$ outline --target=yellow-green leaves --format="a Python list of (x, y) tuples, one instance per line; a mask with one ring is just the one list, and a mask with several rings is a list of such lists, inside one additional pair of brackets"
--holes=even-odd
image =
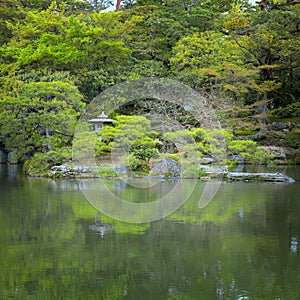
[(40, 12), (29, 12), (24, 22), (16, 24), (9, 24), (12, 31), (12, 38), (6, 47), (4, 46), (3, 54), (7, 61), (11, 57), (11, 64), (15, 64), (20, 68), (26, 68), (75, 71), (84, 69), (87, 70), (98, 68), (107, 64), (115, 65), (121, 63), (123, 59), (130, 54), (130, 50), (124, 46), (124, 37), (122, 36), (126, 27), (120, 20), (119, 14), (107, 14), (94, 13), (89, 15), (69, 16), (67, 18), (63, 9), (58, 10), (52, 6), (48, 9)]
[[(220, 88), (227, 91), (229, 86), (234, 86), (231, 91), (238, 95), (247, 92), (247, 86), (249, 81), (249, 77), (253, 75), (253, 73), (246, 69), (243, 64), (244, 60), (244, 53), (230, 36), (227, 36), (219, 32), (207, 31), (206, 32), (198, 33), (182, 38), (173, 49), (174, 55), (171, 59), (171, 65), (175, 73), (183, 73), (188, 77), (193, 76), (198, 88), (199, 87), (209, 86), (222, 87)], [(226, 90), (224, 86), (227, 86)]]

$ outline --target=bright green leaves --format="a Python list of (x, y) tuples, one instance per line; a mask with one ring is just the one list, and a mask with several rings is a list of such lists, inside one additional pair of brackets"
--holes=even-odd
[(177, 153), (181, 157), (193, 157), (194, 160), (200, 157), (207, 156), (211, 157), (220, 163), (225, 162), (227, 158), (232, 162), (237, 154), (238, 155), (244, 158), (246, 162), (263, 164), (268, 162), (271, 158), (264, 149), (257, 147), (257, 143), (251, 140), (236, 140), (231, 132), (222, 129), (206, 130), (202, 128), (195, 128), (191, 130), (182, 130), (175, 132), (168, 132), (164, 134), (163, 139), (170, 144), (168, 145), (169, 151)]
[(121, 115), (117, 117), (114, 126), (105, 126), (99, 134), (100, 138), (96, 143), (96, 156), (100, 159), (104, 156), (110, 155), (114, 159), (122, 159), (125, 164), (133, 170), (138, 170), (147, 171), (149, 167), (149, 160), (154, 156), (158, 155), (161, 143), (157, 138), (159, 134), (151, 129), (151, 122), (143, 116), (129, 116)]
[(187, 36), (181, 39), (179, 43), (174, 47), (174, 51), (175, 55), (171, 60), (173, 66), (179, 70), (190, 69), (199, 69), (205, 68), (211, 66), (218, 66), (224, 59), (228, 62), (236, 62), (240, 57), (234, 53), (239, 50), (234, 45), (230, 38), (225, 36), (225, 38), (221, 33), (210, 31), (199, 33), (194, 33), (193, 35)]
[[(246, 3), (234, 4), (230, 1), (195, 1), (191, 0), (137, 1), (137, 7), (120, 12), (99, 13), (90, 9), (101, 9), (103, 1), (80, 1), (71, 0), (51, 2), (42, 0), (16, 1), (7, 0), (0, 8), (3, 18), (0, 25), (4, 35), (0, 37), (1, 139), (8, 149), (18, 149), (20, 158), (30, 151), (44, 151), (70, 144), (69, 137), (83, 106), (80, 92), (86, 103), (110, 86), (126, 80), (153, 76), (174, 78), (209, 96), (216, 108), (226, 97), (263, 107), (254, 113), (262, 115), (266, 110), (266, 105), (273, 107), (283, 107), (297, 102), (300, 94), (299, 76), (300, 72), (299, 7), (289, 2), (268, 1), (269, 9), (249, 9)], [(102, 131), (102, 139), (97, 146), (97, 155), (107, 154), (122, 141), (141, 159), (145, 161), (160, 147), (145, 120), (124, 120), (120, 117), (114, 127)], [(207, 149), (207, 141), (198, 139), (195, 146), (203, 155)], [(179, 120), (183, 124), (196, 124), (188, 115), (188, 121)], [(216, 138), (213, 151), (217, 151), (219, 146)], [(178, 107), (174, 107), (174, 112), (181, 114)], [(136, 106), (138, 111), (142, 111), (142, 106)]]
[(239, 4), (233, 4), (231, 9), (229, 13), (221, 17), (221, 21), (223, 21), (222, 27), (226, 30), (231, 31), (230, 32), (248, 28), (249, 26), (249, 21), (247, 17), (247, 13), (243, 11), (242, 6)]
[[(128, 43), (130, 44), (133, 50), (133, 57), (141, 62), (144, 60), (148, 61), (149, 60), (162, 61), (167, 62), (170, 53), (166, 51), (170, 42), (172, 31), (169, 31), (169, 27), (174, 27), (177, 22), (171, 19), (168, 19), (164, 16), (158, 17), (159, 12), (157, 11), (158, 7), (154, 6), (146, 6), (141, 8), (139, 6), (136, 10), (123, 14), (127, 19), (127, 25), (132, 24), (133, 26), (129, 27)], [(164, 27), (162, 23), (167, 23), (169, 26)]]
[[(125, 116), (121, 115), (121, 116), (116, 117), (115, 126), (106, 126), (100, 131), (101, 140), (98, 145), (104, 146), (105, 143), (108, 147), (105, 149), (114, 149), (114, 151), (118, 151), (127, 152), (134, 148), (139, 148), (142, 140), (146, 141), (145, 146), (155, 146), (154, 140), (157, 135), (157, 133), (151, 130), (151, 125), (149, 120), (144, 117), (140, 116)], [(98, 154), (101, 154), (101, 151), (98, 151)]]
[(179, 155), (186, 157), (190, 156), (194, 159), (206, 155), (220, 159), (220, 155), (225, 154), (227, 149), (226, 142), (232, 139), (232, 135), (228, 132), (224, 130), (206, 130), (202, 128), (194, 128), (191, 130), (182, 130), (174, 132), (167, 132), (163, 135), (163, 139), (169, 143), (168, 147), (170, 152), (179, 152)]
[(84, 107), (83, 103), (81, 101), (82, 97), (79, 93), (77, 88), (69, 83), (57, 81), (52, 81), (50, 82), (33, 82), (26, 84), (24, 84), (20, 93), (22, 97), (23, 96), (30, 99), (34, 99), (36, 98), (42, 101), (46, 104), (49, 104), (52, 108), (54, 103), (58, 103), (58, 108), (65, 109), (69, 107), (78, 113), (81, 112)]
[(17, 74), (24, 74), (33, 71), (44, 73), (54, 73), (58, 71), (68, 71), (85, 97), (87, 103), (100, 92), (117, 81), (125, 80), (127, 76), (118, 74), (122, 72), (122, 67), (128, 65), (127, 59), (132, 51), (125, 45), (126, 35), (130, 28), (131, 23), (124, 23), (120, 13), (94, 13), (74, 15), (67, 15), (63, 5), (58, 6), (54, 2), (48, 9), (39, 12), (31, 11), (26, 14), (26, 19), (16, 24), (12, 23), (8, 26), (12, 32), (12, 37), (7, 45), (3, 45), (0, 49), (1, 74), (7, 78), (11, 78)]
[(87, 15), (80, 15), (75, 18), (72, 16), (66, 17), (64, 8), (57, 10), (57, 6), (53, 5), (47, 10), (36, 13), (30, 12), (27, 15), (24, 24), (11, 25), (13, 37), (7, 46), (2, 49), (2, 53), (6, 59), (10, 58), (19, 68), (26, 68), (58, 70), (69, 70), (74, 72), (81, 69), (89, 70), (101, 67), (107, 64), (114, 65), (121, 63), (123, 59), (129, 55), (130, 51), (125, 47), (121, 36), (125, 29), (125, 25), (119, 22), (119, 14), (103, 14), (95, 13)]

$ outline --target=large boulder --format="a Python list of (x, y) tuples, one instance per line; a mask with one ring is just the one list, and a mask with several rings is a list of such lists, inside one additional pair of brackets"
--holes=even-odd
[(116, 164), (114, 167), (114, 172), (116, 172), (116, 173), (121, 175), (122, 174), (127, 174), (128, 172), (127, 166), (126, 168), (124, 165), (120, 164)]
[(217, 161), (213, 158), (208, 156), (203, 156), (205, 157), (201, 157), (199, 160), (199, 163), (202, 164), (211, 164), (216, 162)]
[(182, 169), (180, 163), (171, 158), (166, 158), (162, 160), (154, 163), (152, 168), (150, 172), (151, 175), (161, 175), (167, 177), (176, 177), (181, 176)]

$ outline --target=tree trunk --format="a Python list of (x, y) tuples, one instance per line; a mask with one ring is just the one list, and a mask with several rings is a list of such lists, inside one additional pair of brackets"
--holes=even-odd
[(263, 124), (265, 125), (266, 124), (267, 116), (267, 108), (268, 94), (266, 91), (263, 96), (263, 98), (260, 104), (257, 105), (256, 111), (256, 115), (258, 115), (257, 120), (258, 120)]
[(116, 7), (116, 11), (119, 11), (121, 0), (117, 0)]

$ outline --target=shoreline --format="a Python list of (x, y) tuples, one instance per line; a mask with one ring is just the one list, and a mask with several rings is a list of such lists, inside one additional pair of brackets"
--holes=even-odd
[(236, 182), (262, 182), (285, 183), (293, 183), (297, 181), (295, 179), (281, 173), (277, 172), (272, 173), (268, 172), (264, 173), (260, 172), (228, 172), (223, 174), (219, 173), (208, 173), (204, 176), (199, 177), (167, 176), (108, 176), (91, 175), (85, 176), (80, 175), (68, 176), (56, 176), (52, 177), (48, 176), (27, 175), (28, 178), (47, 179), (60, 180), (65, 179), (70, 180), (74, 179), (85, 180), (99, 179), (108, 180), (122, 180), (126, 179), (137, 180), (144, 180), (142, 181), (150, 180), (169, 181), (192, 180), (207, 181), (211, 179), (225, 181), (229, 183)]

